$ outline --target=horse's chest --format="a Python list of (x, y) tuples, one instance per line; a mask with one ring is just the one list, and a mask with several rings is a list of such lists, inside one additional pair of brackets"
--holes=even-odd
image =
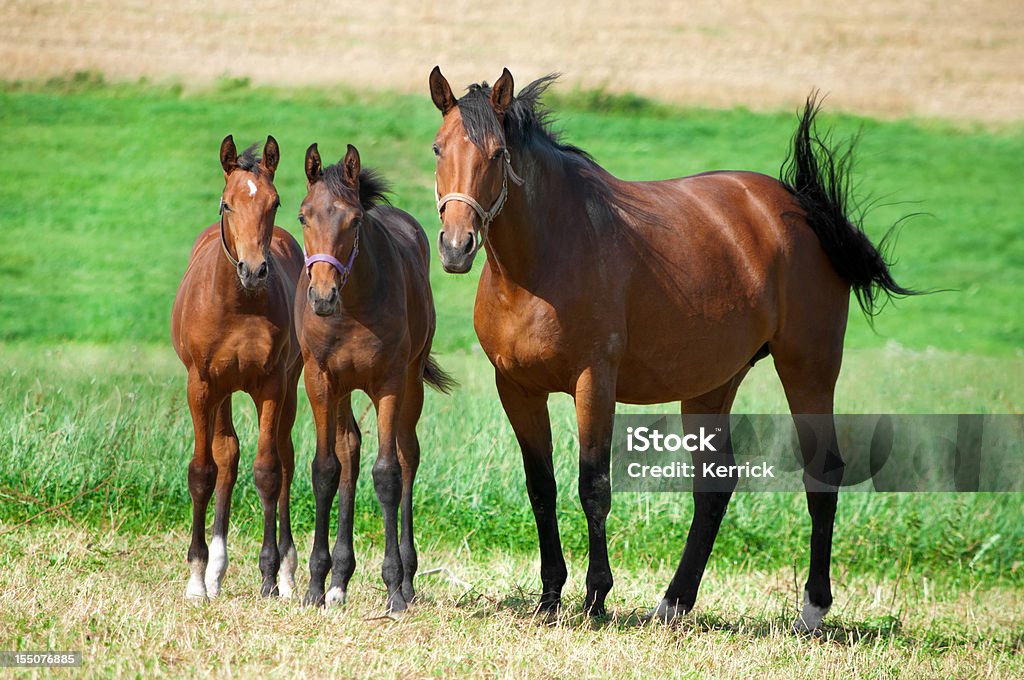
[(278, 362), (282, 349), (279, 330), (265, 319), (253, 319), (234, 324), (232, 328), (217, 344), (208, 361), (208, 371), (212, 379), (238, 377), (247, 378), (260, 377), (271, 373)]
[(482, 348), (499, 371), (520, 382), (543, 385), (553, 390), (563, 388), (561, 382), (569, 372), (567, 368), (570, 357), (566, 351), (566, 330), (562, 327), (552, 309), (541, 300), (514, 310), (503, 305), (487, 305), (478, 307), (475, 317), (475, 326)]

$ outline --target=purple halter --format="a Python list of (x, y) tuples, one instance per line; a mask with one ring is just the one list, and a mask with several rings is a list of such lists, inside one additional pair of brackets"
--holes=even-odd
[(304, 252), (307, 276), (311, 278), (311, 268), (314, 263), (321, 262), (329, 264), (338, 271), (341, 278), (339, 289), (345, 285), (350, 274), (359, 251), (359, 231), (357, 230), (355, 236), (351, 253), (346, 264), (343, 264), (337, 259), (331, 255), (321, 253), (309, 255)]

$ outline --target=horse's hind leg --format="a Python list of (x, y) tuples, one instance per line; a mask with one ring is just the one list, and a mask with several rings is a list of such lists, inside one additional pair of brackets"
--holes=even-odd
[(206, 598), (205, 575), (210, 553), (205, 539), (206, 510), (214, 490), (217, 477), (217, 465), (213, 457), (212, 446), (215, 411), (224, 397), (213, 393), (209, 384), (194, 372), (190, 372), (188, 384), (188, 401), (194, 429), (194, 453), (188, 468), (188, 485), (192, 503), (192, 533), (188, 556), (191, 576), (186, 589), (186, 597)]
[(259, 434), (256, 457), (253, 464), (255, 484), (259, 493), (263, 510), (263, 541), (259, 556), (259, 566), (263, 580), (260, 594), (265, 597), (277, 594), (277, 577), (280, 565), (280, 557), (276, 541), (277, 507), (282, 485), (282, 468), (278, 452), (278, 433), (286, 392), (284, 375), (279, 375), (268, 380), (255, 398), (259, 415)]
[(832, 602), (830, 567), (833, 531), (838, 497), (837, 489), (842, 479), (844, 465), (838, 448), (832, 414), (834, 390), (841, 363), (843, 325), (836, 324), (840, 330), (838, 338), (819, 338), (819, 342), (792, 345), (781, 343), (773, 349), (776, 368), (784, 387), (798, 433), (804, 464), (804, 484), (807, 491), (807, 504), (812, 523), (809, 576), (805, 586), (803, 612), (792, 628), (797, 632), (817, 631)]
[(351, 394), (338, 401), (336, 420), (335, 451), (336, 457), (340, 464), (340, 475), (338, 480), (337, 491), (339, 499), (338, 522), (338, 530), (332, 555), (331, 582), (325, 598), (326, 605), (344, 604), (347, 596), (347, 587), (356, 567), (353, 540), (354, 506), (360, 459), (361, 441), (361, 434), (352, 411)]
[(281, 563), (279, 578), (279, 592), (282, 598), (292, 598), (295, 588), (295, 573), (297, 565), (297, 553), (294, 543), (290, 522), (290, 488), (294, 475), (294, 448), (292, 438), (292, 431), (295, 421), (297, 405), (297, 383), (302, 364), (298, 364), (289, 375), (287, 379), (286, 390), (278, 431), (278, 452), (281, 463), (282, 481), (278, 504), (280, 530), (279, 534), (278, 547)]
[(402, 492), (400, 505), (401, 523), (400, 552), (403, 569), (402, 593), (406, 602), (411, 602), (415, 595), (413, 578), (418, 568), (418, 560), (414, 541), (413, 518), (413, 487), (420, 458), (420, 447), (416, 431), (416, 427), (422, 411), (424, 392), (423, 382), (418, 369), (409, 372), (404, 399), (397, 426), (397, 444), (402, 473)]
[(205, 574), (205, 584), (207, 596), (214, 597), (220, 595), (221, 586), (228, 562), (226, 541), (229, 525), (232, 493), (237, 477), (239, 458), (239, 445), (232, 421), (232, 408), (231, 397), (227, 396), (222, 402), (216, 413), (214, 421), (213, 456), (217, 466), (214, 518), (209, 549), (209, 559)]
[[(717, 480), (706, 480), (698, 474), (694, 479), (694, 512), (681, 560), (661, 602), (649, 615), (667, 622), (691, 610), (695, 603), (702, 577), (736, 483), (735, 479)], [(733, 465), (734, 457), (729, 429), (729, 413), (738, 388), (749, 369), (745, 368), (722, 386), (699, 397), (682, 402), (682, 415), (684, 430), (687, 434), (698, 432), (701, 427), (712, 432), (719, 428), (726, 434), (720, 452), (713, 458), (697, 450), (692, 455), (694, 465), (699, 466), (705, 461)]]

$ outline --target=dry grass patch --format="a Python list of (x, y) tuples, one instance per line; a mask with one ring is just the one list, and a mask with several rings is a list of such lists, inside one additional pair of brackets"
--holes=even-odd
[[(780, 674), (881, 677), (983, 676), (1002, 677), (1024, 673), (1022, 638), (1024, 596), (1018, 589), (973, 587), (969, 584), (886, 581), (840, 572), (837, 576), (837, 601), (822, 639), (796, 638), (787, 631), (797, 607), (794, 574), (709, 570), (697, 612), (675, 627), (641, 625), (642, 606), (653, 602), (670, 575), (667, 566), (618, 574), (607, 620), (593, 621), (579, 614), (584, 564), (572, 563), (565, 610), (554, 620), (532, 615), (537, 568), (535, 560), (516, 555), (476, 555), (426, 546), (421, 551), (422, 571), (445, 568), (418, 579), (420, 599), (408, 614), (396, 619), (381, 614), (384, 597), (378, 574), (381, 555), (374, 549), (357, 545), (360, 562), (346, 607), (321, 612), (293, 602), (258, 598), (257, 542), (238, 536), (229, 547), (231, 560), (222, 598), (201, 604), (184, 601), (186, 535), (180, 532), (148, 536), (39, 525), (0, 535), (0, 608), (5, 612), (0, 649), (82, 649), (85, 675), (225, 675), (229, 673), (325, 676), (619, 676), (774, 676)], [(300, 548), (308, 550), (309, 537), (300, 537)]]

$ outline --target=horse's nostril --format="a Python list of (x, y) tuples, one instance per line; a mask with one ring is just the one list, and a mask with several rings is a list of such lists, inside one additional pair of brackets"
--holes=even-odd
[(249, 268), (245, 262), (239, 262), (237, 266), (238, 275), (243, 278), (247, 276), (249, 272)]
[(475, 241), (475, 233), (470, 233), (470, 234), (465, 247), (463, 253), (467, 255), (474, 251)]
[(330, 293), (328, 297), (328, 302), (332, 304), (337, 300), (338, 296), (338, 288), (335, 286), (331, 288)]
[(256, 274), (259, 279), (263, 279), (267, 277), (269, 269), (268, 267), (268, 263), (264, 261), (258, 269)]

